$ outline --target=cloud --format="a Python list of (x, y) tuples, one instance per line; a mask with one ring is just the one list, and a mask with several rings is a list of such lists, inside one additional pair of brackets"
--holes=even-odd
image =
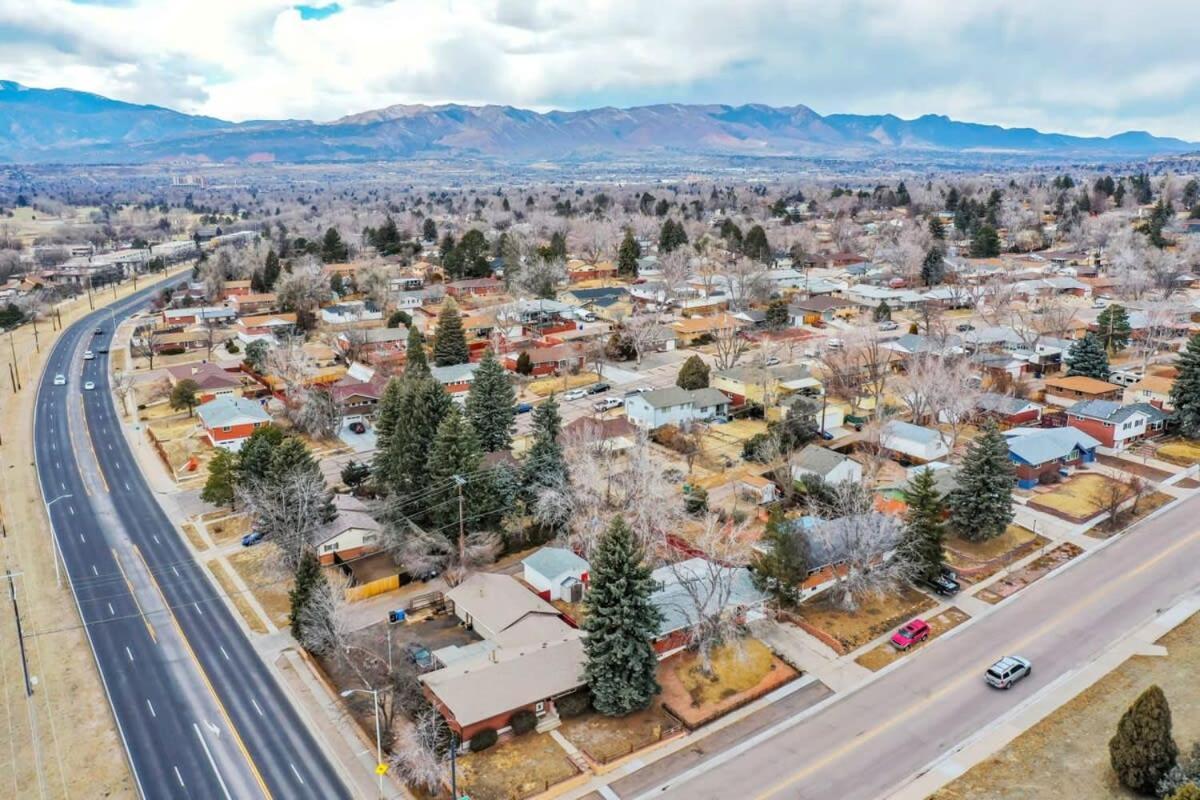
[(1135, 127), (1200, 141), (1200, 116), (1188, 112), (1200, 102), (1200, 65), (1195, 56), (1200, 18), (1181, 0), (1131, 6), (1079, 0), (980, 0), (952, 5), (934, 0), (743, 0), (737, 4), (708, 0), (355, 0), (299, 5), (283, 0), (131, 0), (79, 3), (68, 0), (0, 0), (0, 76), (39, 86), (69, 86), (137, 102), (150, 102), (231, 119), (286, 117), (328, 119), (396, 103), (501, 103), (541, 109), (667, 102), (806, 104), (823, 113), (943, 113), (959, 119), (1084, 134), (1108, 134)]

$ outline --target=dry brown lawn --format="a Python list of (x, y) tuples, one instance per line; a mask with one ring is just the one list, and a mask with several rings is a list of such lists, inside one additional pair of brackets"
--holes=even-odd
[(252, 520), (248, 515), (239, 513), (233, 515), (227, 514), (207, 523), (207, 532), (217, 545), (240, 538), (251, 530)]
[(575, 717), (564, 719), (559, 730), (561, 734), (593, 760), (602, 763), (607, 763), (658, 742), (669, 731), (679, 723), (656, 703), (648, 709), (618, 718), (604, 716), (596, 712), (591, 712)]
[(1200, 443), (1181, 439), (1163, 443), (1156, 451), (1156, 457), (1164, 461), (1186, 467), (1200, 462)]
[(520, 736), (512, 737), (480, 753), (471, 753), (458, 757), (459, 790), (474, 800), (506, 800), (529, 797), (576, 775), (578, 771), (570, 761), (566, 753), (548, 734), (531, 733)]
[(906, 651), (900, 651), (887, 642), (881, 644), (856, 658), (857, 663), (873, 671), (877, 671), (902, 657), (923, 647), (929, 642), (946, 632), (969, 620), (970, 616), (956, 607), (951, 607), (933, 617), (925, 617), (925, 621), (930, 625), (930, 636), (923, 642), (912, 646)]
[(959, 571), (960, 577), (966, 583), (978, 583), (996, 573), (1008, 563), (1018, 560), (1025, 554), (1047, 544), (1049, 540), (1019, 525), (1010, 524), (1004, 534), (992, 539), (978, 542), (969, 541), (956, 536), (948, 537), (945, 542), (945, 551), (947, 562), (951, 567)]
[(933, 795), (933, 800), (1024, 800), (1028, 798), (1086, 798), (1090, 800), (1131, 800), (1137, 796), (1119, 787), (1109, 766), (1107, 745), (1123, 712), (1145, 688), (1156, 683), (1163, 689), (1173, 709), (1174, 738), (1185, 753), (1200, 736), (1200, 682), (1195, 678), (1200, 665), (1200, 615), (1195, 615), (1158, 641), (1169, 650), (1166, 657), (1134, 656), (1000, 750)]
[(207, 549), (207, 545), (204, 539), (202, 538), (194, 524), (190, 522), (185, 522), (180, 528), (195, 549), (199, 552), (201, 552)]
[(801, 603), (794, 615), (833, 638), (844, 648), (844, 652), (850, 652), (937, 605), (930, 597), (910, 587), (906, 587), (900, 592), (881, 596), (863, 601), (856, 611), (847, 611), (834, 603), (829, 591), (823, 592), (810, 600)]
[(1106, 510), (1104, 496), (1105, 490), (1115, 482), (1106, 476), (1095, 473), (1082, 473), (1072, 477), (1050, 492), (1036, 494), (1030, 501), (1031, 506), (1047, 508), (1080, 521), (1090, 519)]
[(690, 728), (694, 729), (798, 677), (799, 673), (777, 657), (761, 642), (755, 639), (746, 639), (736, 645), (728, 645), (717, 649), (712, 656), (711, 675), (705, 675), (697, 653), (682, 652), (660, 663), (659, 673), (663, 705)]
[(206, 565), (215, 577), (223, 594), (227, 595), (252, 632), (264, 634), (268, 632), (267, 628), (257, 613), (237, 586), (224, 564), (217, 560), (209, 561)]
[(1110, 528), (1107, 522), (1094, 526), (1087, 531), (1086, 535), (1093, 538), (1104, 539), (1108, 538), (1142, 519), (1168, 503), (1173, 501), (1177, 498), (1162, 492), (1153, 492), (1138, 500), (1136, 513), (1124, 512), (1121, 517), (1119, 526), (1115, 529)]
[(545, 397), (553, 393), (560, 394), (573, 388), (587, 386), (598, 381), (594, 372), (588, 371), (573, 375), (542, 378), (533, 381), (526, 386), (527, 391), (539, 397)]
[(990, 585), (976, 594), (977, 598), (991, 604), (995, 604), (1035, 582), (1050, 572), (1081, 554), (1084, 550), (1073, 543), (1066, 542), (1041, 556), (1020, 569)]
[(230, 565), (239, 573), (274, 624), (282, 629), (290, 624), (290, 602), (289, 595), (293, 582), (290, 576), (280, 576), (276, 567), (269, 563), (274, 551), (272, 547), (261, 545), (243, 549), (227, 557)]

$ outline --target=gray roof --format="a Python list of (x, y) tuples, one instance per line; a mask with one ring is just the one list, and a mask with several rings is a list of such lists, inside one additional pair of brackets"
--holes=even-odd
[(975, 406), (979, 410), (1005, 414), (1014, 414), (1022, 412), (1030, 406), (1037, 408), (1042, 407), (1037, 403), (1021, 398), (995, 393), (982, 393), (976, 401)]
[(1135, 414), (1141, 413), (1147, 416), (1153, 421), (1165, 419), (1167, 415), (1160, 410), (1148, 404), (1144, 403), (1125, 405), (1117, 401), (1094, 399), (1077, 402), (1065, 411), (1070, 415), (1081, 416), (1116, 423), (1124, 422)]
[(886, 437), (893, 437), (915, 442), (926, 444), (936, 441), (940, 441), (941, 435), (938, 431), (898, 420), (890, 420), (885, 424), (883, 432)]
[(674, 406), (689, 404), (699, 407), (704, 407), (729, 403), (729, 398), (718, 390), (710, 388), (704, 388), (696, 390), (688, 390), (677, 387), (670, 387), (640, 394), (640, 398), (654, 408), (666, 408)]
[[(939, 469), (933, 469), (934, 483), (935, 490), (943, 497), (959, 487), (958, 476), (961, 468), (954, 466), (946, 466)], [(912, 482), (920, 472), (916, 472), (912, 477), (879, 487), (882, 490), (895, 490), (908, 495), (912, 488)]]
[(196, 407), (196, 413), (206, 427), (212, 428), (259, 422), (271, 422), (271, 417), (258, 402), (247, 399), (222, 396)]
[(563, 548), (549, 547), (544, 547), (528, 557), (522, 560), (522, 564), (527, 566), (544, 576), (551, 579), (555, 578), (566, 573), (579, 573), (586, 572), (589, 567), (588, 562), (569, 550)]
[(1031, 465), (1038, 466), (1067, 456), (1076, 448), (1090, 450), (1099, 446), (1100, 442), (1084, 432), (1068, 426), (1057, 428), (1016, 428), (1005, 432), (1010, 453)]
[(814, 444), (807, 444), (794, 458), (793, 467), (804, 471), (814, 473), (823, 477), (827, 475), (844, 462), (851, 459), (845, 455)]
[(809, 517), (796, 520), (792, 527), (793, 533), (804, 536), (808, 543), (810, 569), (819, 569), (845, 560), (848, 541), (862, 538), (865, 531), (858, 530), (863, 526), (869, 526), (872, 530), (877, 529), (882, 533), (880, 540), (880, 555), (894, 548), (900, 541), (901, 527), (899, 520), (894, 517), (874, 513), (828, 520)]
[(440, 383), (445, 384), (460, 383), (458, 382), (473, 380), (473, 376), (479, 367), (478, 363), (469, 363), (445, 366), (435, 366), (430, 368), (430, 375)]
[(696, 605), (686, 583), (698, 582), (701, 587), (709, 586), (715, 577), (721, 581), (729, 580), (731, 586), (724, 609), (716, 609), (716, 603), (723, 591), (712, 591), (703, 587), (693, 593), (705, 601), (706, 607), (702, 610), (706, 615), (761, 604), (767, 596), (754, 586), (750, 571), (743, 567), (709, 566), (703, 558), (693, 558), (674, 565), (661, 567), (652, 573), (652, 578), (660, 587), (650, 599), (663, 617), (658, 631), (661, 636), (689, 627), (697, 622)]
[(715, 376), (739, 382), (745, 384), (765, 384), (771, 382), (783, 382), (810, 377), (810, 372), (807, 366), (800, 364), (778, 365), (772, 367), (748, 365), (737, 366), (715, 373)]

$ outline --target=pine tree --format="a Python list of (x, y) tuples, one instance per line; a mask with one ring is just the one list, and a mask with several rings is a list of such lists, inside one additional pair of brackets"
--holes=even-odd
[(437, 239), (437, 228), (436, 223), (432, 217), (426, 217), (422, 224), (422, 237), (425, 242), (435, 242)]
[(515, 393), (506, 371), (489, 348), (480, 362), (466, 400), (466, 414), (479, 439), (479, 443), (485, 452), (507, 451), (510, 447), (516, 412)]
[(681, 388), (689, 390), (694, 390), (708, 387), (710, 380), (710, 367), (697, 355), (690, 355), (681, 366), (677, 375), (676, 385)]
[(264, 264), (263, 271), (263, 284), (266, 291), (273, 291), (275, 284), (279, 277), (281, 271), (280, 258), (273, 249), (268, 251)]
[(430, 377), (412, 380), (406, 388), (397, 430), (391, 439), (386, 462), (389, 466), (389, 488), (400, 493), (418, 492), (427, 482), (427, 464), (431, 447), (441, 424), (453, 405), (453, 401), (442, 385)]
[(407, 387), (399, 378), (393, 377), (387, 383), (377, 406), (374, 428), (376, 439), (376, 446), (372, 467), (380, 485), (389, 486), (393, 483), (389, 477), (395, 475), (397, 470), (393, 457), (396, 451), (392, 446), (393, 437), (397, 434), (405, 404), (404, 394)]
[(515, 366), (515, 371), (519, 374), (528, 376), (532, 374), (533, 368), (532, 360), (528, 352), (523, 350), (518, 355)]
[(1113, 304), (1106, 307), (1097, 318), (1097, 335), (1105, 350), (1115, 354), (1126, 348), (1130, 342), (1132, 331), (1127, 312), (1120, 304)]
[(940, 217), (936, 216), (929, 217), (929, 231), (933, 239), (940, 241), (945, 240), (945, 226)]
[(881, 300), (879, 304), (873, 311), (873, 320), (876, 322), (881, 322), (891, 320), (891, 309), (886, 300)]
[(428, 522), (451, 540), (457, 540), (459, 533), (458, 479), (463, 480), (462, 520), (466, 531), (482, 530), (492, 523), (499, 511), (499, 504), (491, 493), (486, 474), (480, 471), (483, 455), (474, 429), (453, 403), (438, 428), (430, 448), (426, 474), (427, 483), (434, 488), (433, 493), (421, 502), (429, 509)]
[(641, 249), (631, 230), (627, 229), (618, 252), (618, 276), (631, 279), (638, 277), (638, 260), (641, 256)]
[(1171, 389), (1171, 399), (1182, 435), (1191, 439), (1200, 438), (1200, 333), (1191, 337), (1176, 361), (1178, 375)]
[(1008, 453), (1007, 442), (993, 421), (989, 421), (979, 436), (969, 446), (958, 476), (959, 487), (948, 497), (951, 511), (950, 526), (962, 538), (973, 541), (983, 541), (1003, 534), (1014, 517), (1012, 493), (1014, 469)]
[(781, 507), (777, 505), (772, 507), (762, 539), (763, 551), (756, 557), (752, 577), (757, 588), (768, 593), (782, 604), (793, 605), (798, 601), (800, 594), (800, 584), (807, 578), (810, 558), (808, 541), (800, 532), (792, 530)]
[(533, 440), (523, 465), (522, 480), (526, 502), (531, 506), (535, 503), (541, 490), (545, 488), (561, 489), (568, 477), (566, 464), (558, 438), (561, 432), (561, 418), (556, 398), (552, 395), (534, 409), (532, 422)]
[(778, 331), (788, 327), (790, 318), (789, 314), (787, 301), (781, 298), (769, 302), (766, 312), (766, 324), (769, 329)]
[(303, 633), (302, 621), (304, 608), (315, 591), (326, 579), (321, 569), (318, 557), (310, 550), (306, 550), (303, 554), (294, 575), (293, 589), (289, 590), (291, 634), (295, 640), (302, 641)]
[(770, 245), (765, 232), (761, 225), (756, 224), (747, 231), (742, 247), (742, 251), (747, 257), (763, 263), (770, 261), (772, 253)]
[(663, 253), (669, 253), (688, 242), (688, 238), (682, 224), (671, 219), (667, 219), (663, 224), (660, 233), (659, 249)]
[(921, 265), (921, 280), (925, 286), (930, 287), (940, 284), (944, 280), (945, 270), (944, 254), (940, 247), (934, 246), (927, 253)]
[(409, 327), (406, 343), (406, 358), (404, 372), (405, 378), (414, 378), (426, 377), (430, 375), (424, 337), (415, 325)]
[(943, 540), (946, 531), (943, 520), (945, 506), (936, 489), (934, 474), (931, 469), (927, 468), (918, 473), (910, 482), (910, 487), (906, 493), (907, 509), (902, 546), (904, 553), (925, 578), (935, 578), (940, 574), (944, 563)]
[(218, 448), (214, 454), (208, 465), (208, 477), (200, 496), (203, 501), (218, 506), (227, 505), (233, 510), (235, 499), (235, 486), (237, 467), (237, 456), (222, 448)]
[(1001, 249), (1001, 243), (997, 232), (992, 225), (981, 225), (971, 240), (970, 255), (975, 258), (985, 258), (999, 256)]
[(323, 262), (328, 263), (335, 263), (346, 262), (349, 257), (349, 248), (342, 239), (338, 230), (333, 227), (329, 227), (323, 236), (320, 255)]
[(1106, 381), (1109, 373), (1109, 366), (1108, 357), (1103, 345), (1096, 335), (1089, 333), (1083, 338), (1073, 342), (1068, 352), (1066, 360), (1068, 367), (1067, 376), (1085, 376)]
[(1172, 737), (1172, 724), (1171, 713), (1167, 700), (1160, 687), (1152, 685), (1138, 697), (1121, 718), (1116, 733), (1109, 743), (1110, 762), (1122, 785), (1136, 792), (1149, 795), (1155, 794), (1158, 782), (1176, 762), (1178, 749)]
[(586, 612), (582, 626), (585, 633), (584, 647), (587, 658), (584, 673), (596, 710), (607, 716), (621, 716), (646, 708), (660, 689), (656, 679), (658, 660), (651, 643), (662, 622), (662, 616), (650, 600), (655, 587), (649, 567), (643, 563), (644, 555), (624, 519), (617, 517), (603, 536), (591, 561), (591, 582), (585, 598)]
[(239, 450), (237, 464), (237, 480), (243, 484), (253, 481), (266, 479), (270, 467), (271, 457), (274, 451), (285, 438), (282, 430), (272, 425), (268, 425), (254, 430)]
[(453, 301), (447, 300), (440, 313), (434, 347), (434, 363), (439, 367), (468, 363), (469, 353), (461, 318), (457, 306)]

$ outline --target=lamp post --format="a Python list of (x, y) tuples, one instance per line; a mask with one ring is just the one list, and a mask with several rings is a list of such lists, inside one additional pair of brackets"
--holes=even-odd
[(378, 776), (378, 796), (381, 800), (384, 796), (384, 790), (383, 786), (384, 774), (378, 767), (383, 764), (382, 756), (381, 737), (380, 719), (378, 697), (378, 690), (370, 689), (350, 689), (340, 692), (341, 697), (347, 698), (357, 692), (367, 694), (371, 694), (373, 698), (375, 719), (377, 752), (377, 767), (376, 772)]
[[(56, 535), (52, 531), (51, 540), (53, 553), (56, 577), (56, 585), (61, 589), (61, 578), (59, 562), (60, 558), (60, 554), (57, 547)], [(47, 512), (49, 517), (49, 508), (58, 501), (72, 497), (71, 493), (61, 495), (46, 503)]]

